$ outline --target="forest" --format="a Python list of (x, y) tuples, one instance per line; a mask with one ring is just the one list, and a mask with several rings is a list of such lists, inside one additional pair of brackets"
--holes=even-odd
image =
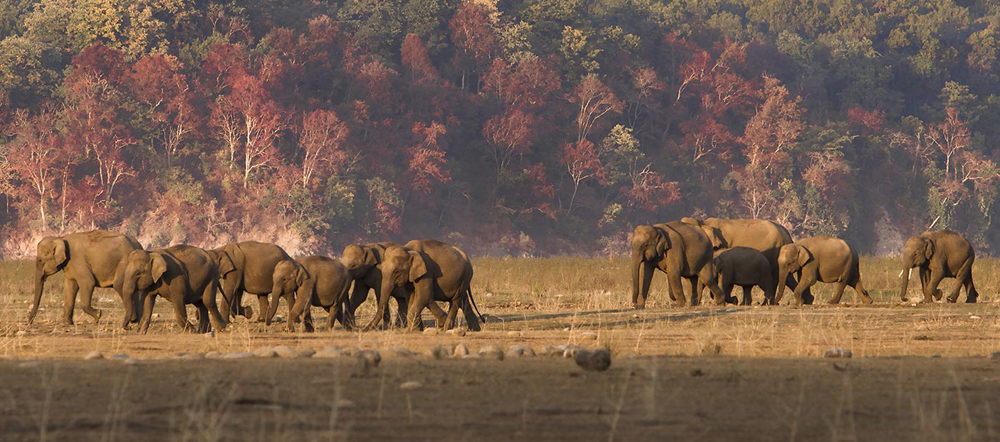
[(1000, 174), (994, 141), (1000, 137), (1000, 2), (937, 0), (523, 0), (5, 0), (0, 3), (0, 251), (8, 259), (30, 255), (41, 235), (99, 227), (131, 234), (149, 248), (184, 242), (209, 247), (240, 238), (278, 242), (291, 253), (337, 253), (346, 243), (438, 237), (478, 255), (617, 254), (625, 251), (632, 227), (691, 215), (773, 219), (788, 227), (794, 237), (825, 234), (844, 237), (864, 253), (895, 253), (906, 237), (932, 227), (961, 231), (982, 254), (1000, 249), (1000, 226), (992, 224)]

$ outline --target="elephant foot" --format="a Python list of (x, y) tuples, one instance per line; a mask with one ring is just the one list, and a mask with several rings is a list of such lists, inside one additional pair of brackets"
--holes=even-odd
[(248, 306), (243, 307), (241, 308), (242, 312), (242, 315), (248, 320), (250, 320), (253, 316), (254, 311), (252, 307), (248, 305)]
[(103, 311), (96, 308), (92, 314), (91, 312), (91, 316), (95, 319), (95, 323), (99, 323), (99, 322), (103, 315)]
[(634, 304), (633, 307), (636, 310), (643, 310), (645, 309), (645, 305), (643, 304)]

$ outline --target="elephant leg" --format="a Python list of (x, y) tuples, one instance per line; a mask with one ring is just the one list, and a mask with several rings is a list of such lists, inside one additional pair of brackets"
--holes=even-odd
[(231, 275), (222, 280), (223, 308), (222, 312), (225, 316), (227, 320), (231, 317), (235, 317), (241, 315), (248, 319), (252, 316), (252, 310), (248, 313), (241, 304), (242, 298), (242, 291), (239, 287), (239, 280)]
[(835, 305), (840, 303), (843, 294), (847, 285), (846, 282), (836, 282), (835, 293), (833, 297), (828, 303), (831, 305)]
[(921, 284), (921, 294), (925, 293), (927, 289), (925, 288), (929, 285), (930, 281), (930, 270), (925, 266), (920, 266), (918, 271)]
[(397, 305), (397, 326), (404, 329), (408, 327), (408, 302), (404, 297), (400, 296), (395, 298)]
[[(741, 305), (748, 306), (753, 304), (752, 291), (753, 285), (742, 286), (743, 293), (743, 297)], [(728, 293), (727, 296), (728, 298)]]
[(971, 260), (967, 260), (959, 269), (955, 274), (955, 284), (948, 297), (948, 302), (952, 303), (956, 303), (962, 287), (966, 281), (971, 279), (971, 270), (972, 264)]
[(474, 311), (471, 289), (469, 289), (466, 299), (466, 302), (462, 304), (461, 308), (463, 312), (468, 329), (472, 331), (481, 331), (481, 327), (479, 318)]
[(257, 322), (265, 322), (266, 319), (265, 316), (269, 306), (268, 294), (261, 295), (257, 295), (260, 312), (256, 321)]
[(943, 279), (943, 272), (931, 271), (929, 276), (928, 283), (924, 288), (924, 300), (921, 302), (931, 302), (932, 300), (940, 300), (941, 294), (938, 288), (939, 285)]
[(703, 284), (712, 292), (716, 305), (724, 305), (728, 296), (724, 294), (719, 286), (711, 265), (706, 265), (701, 270), (699, 276)]
[(78, 281), (80, 298), (84, 312), (94, 318), (95, 322), (99, 322), (102, 316), (102, 311), (93, 307), (92, 302), (93, 292), (95, 288), (95, 281)]
[(966, 303), (973, 303), (977, 302), (978, 298), (978, 293), (975, 287), (971, 271), (971, 269), (964, 282), (967, 297), (966, 299)]
[(217, 296), (218, 296), (216, 284), (208, 284), (202, 294), (201, 303), (207, 310), (206, 321), (211, 320), (211, 324), (214, 329), (218, 331), (224, 330), (228, 325), (228, 317), (220, 313), (217, 303)]
[[(449, 309), (446, 318), (443, 323), (443, 330), (450, 330), (454, 326), (457, 313), (459, 309), (459, 305), (463, 302), (464, 299), (457, 296), (449, 302)], [(463, 297), (464, 297), (465, 290), (461, 291)]]
[[(286, 327), (289, 332), (295, 332), (296, 330), (295, 324), (299, 318), (311, 310), (309, 303), (311, 301), (310, 297), (304, 296), (299, 296), (294, 299), (294, 305), (290, 304), (291, 308), (288, 314), (288, 317), (286, 321)], [(293, 301), (286, 297), (286, 301)]]
[(690, 284), (691, 292), (689, 303), (690, 306), (697, 306), (699, 303), (699, 298), (701, 295), (704, 287), (699, 281), (698, 277), (690, 277), (686, 278)]
[(854, 289), (859, 295), (861, 297), (864, 304), (869, 305), (873, 303), (873, 299), (870, 296), (867, 290), (859, 279), (853, 286)]
[(155, 299), (156, 295), (152, 293), (144, 293), (142, 319), (138, 327), (138, 331), (142, 334), (146, 334), (148, 330), (151, 320), (153, 309), (155, 305)]
[(346, 307), (345, 311), (349, 312), (350, 317), (354, 317), (356, 311), (367, 299), (371, 288), (360, 280), (356, 280), (353, 284), (348, 304)]
[(174, 308), (177, 323), (182, 329), (182, 331), (194, 332), (197, 330), (188, 322), (186, 307), (183, 298), (178, 296), (170, 300)]
[[(686, 306), (687, 302), (682, 286), (681, 279), (678, 268), (678, 271), (672, 274), (669, 272), (667, 276), (669, 288), (672, 293), (672, 297), (674, 300), (674, 305), (678, 307)], [(640, 300), (644, 306), (646, 300)]]
[(795, 299), (794, 301), (796, 306), (800, 306), (804, 304), (808, 305), (804, 296), (806, 291), (813, 285), (816, 283), (817, 279), (816, 275), (799, 271), (799, 277), (798, 284), (794, 292)]
[(64, 281), (64, 311), (63, 320), (65, 324), (72, 325), (75, 306), (77, 293), (79, 286), (75, 279), (65, 278)]
[(198, 310), (198, 324), (197, 333), (208, 333), (211, 329), (209, 321), (209, 317), (208, 310), (203, 301), (199, 301), (195, 303)]
[[(637, 309), (644, 309), (651, 289), (651, 283), (654, 270), (654, 264), (651, 262), (640, 262), (641, 274), (640, 288), (633, 300), (633, 306)], [(676, 297), (673, 292), (673, 284), (671, 283), (669, 287), (669, 294), (671, 301), (676, 301)], [(679, 279), (678, 281), (678, 287), (680, 286)], [(668, 279), (670, 278), (668, 273)]]
[(428, 306), (428, 304), (433, 302), (433, 300), (429, 300), (422, 296), (414, 292), (410, 297), (408, 313), (408, 317), (407, 318), (409, 326), (408, 331), (416, 331), (418, 328), (418, 324), (422, 325), (421, 313), (424, 308)]
[(432, 299), (427, 302), (426, 307), (431, 312), (435, 319), (436, 327), (440, 328), (443, 327), (447, 319), (447, 313), (438, 305), (437, 301)]

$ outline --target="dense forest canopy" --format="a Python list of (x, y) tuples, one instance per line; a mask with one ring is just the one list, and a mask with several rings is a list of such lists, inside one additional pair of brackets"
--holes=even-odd
[(339, 251), (346, 242), (434, 237), (453, 241), (478, 254), (618, 253), (635, 225), (691, 216), (766, 217), (784, 223), (795, 236), (823, 234), (843, 236), (865, 252), (885, 253), (897, 249), (905, 237), (932, 226), (964, 232), (981, 252), (1000, 248), (1000, 227), (992, 224), (1000, 173), (995, 143), (1000, 137), (1000, 2), (935, 0), (712, 0), (706, 1), (590, 0), (6, 0), (0, 3), (0, 186), (4, 257), (24, 256), (42, 234), (99, 227), (131, 233), (149, 248), (184, 242), (208, 246), (239, 238), (276, 241), (294, 253)]

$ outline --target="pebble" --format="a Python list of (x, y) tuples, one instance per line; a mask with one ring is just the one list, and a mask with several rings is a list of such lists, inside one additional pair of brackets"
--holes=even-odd
[(597, 340), (598, 338), (598, 334), (594, 332), (584, 332), (579, 335), (579, 339), (586, 340)]
[(329, 359), (338, 358), (344, 356), (346, 352), (339, 347), (324, 347), (311, 356), (314, 358)]
[(354, 408), (357, 406), (354, 402), (347, 399), (341, 399), (336, 402), (336, 404), (337, 408), (344, 409), (349, 409)]
[(19, 337), (22, 337), (27, 335), (27, 333), (25, 330), (21, 330), (15, 333), (15, 335)]
[(447, 331), (446, 333), (458, 336), (463, 337), (465, 336), (467, 331), (463, 328), (455, 328), (457, 329), (452, 329)]
[(374, 350), (360, 350), (357, 355), (358, 360), (363, 364), (365, 368), (373, 368), (378, 367), (381, 361), (381, 356), (379, 352)]
[(823, 357), (826, 358), (852, 358), (852, 353), (850, 350), (838, 348), (834, 348), (836, 349), (831, 349), (824, 352)]
[(139, 361), (137, 359), (130, 357), (127, 358), (123, 360), (123, 364), (128, 365), (138, 365)]
[(469, 355), (470, 353), (469, 349), (466, 344), (460, 343), (456, 345), (451, 353), (453, 357), (464, 357)]
[(446, 357), (450, 355), (451, 351), (449, 348), (443, 345), (439, 345), (429, 349), (428, 353), (432, 358), (437, 359), (441, 359)]
[(507, 336), (516, 337), (524, 336), (523, 335), (523, 333), (518, 331), (509, 331), (508, 333), (507, 331)]
[(303, 354), (288, 346), (284, 345), (281, 345), (273, 347), (273, 351), (277, 354), (278, 357), (285, 358), (293, 358), (308, 357), (308, 355)]
[(206, 355), (202, 353), (190, 353), (192, 354), (185, 353), (181, 353), (175, 356), (177, 359), (188, 360), (204, 360), (206, 357)]
[(219, 359), (238, 359), (253, 358), (257, 356), (254, 353), (248, 352), (237, 352), (235, 353), (226, 353), (221, 355)]
[(390, 350), (395, 356), (404, 357), (409, 357), (418, 356), (418, 354), (404, 347), (396, 347)]
[(424, 329), (423, 334), (428, 335), (437, 335), (439, 332), (439, 330), (435, 327), (432, 328)]
[(562, 356), (565, 358), (571, 358), (575, 357), (578, 353), (582, 351), (586, 351), (586, 348), (578, 345), (567, 344), (559, 347), (563, 347)]
[(976, 315), (972, 315), (971, 317), (970, 315), (970, 319), (976, 320), (980, 320), (981, 318), (981, 317)]
[(537, 356), (533, 349), (529, 346), (521, 344), (516, 344), (509, 347), (505, 355), (506, 357), (511, 358), (532, 357)]
[(106, 357), (108, 358), (106, 359), (125, 360), (131, 357), (130, 356), (126, 354), (114, 354)]
[(612, 362), (610, 352), (606, 349), (602, 348), (598, 348), (593, 350), (588, 350), (584, 349), (575, 353), (574, 360), (577, 365), (586, 371), (606, 371), (610, 366)]
[(92, 360), (103, 359), (104, 357), (102, 353), (99, 351), (95, 350), (90, 352), (83, 358), (86, 360)]
[(219, 359), (222, 355), (222, 353), (215, 351), (211, 351), (206, 353), (204, 355), (206, 359)]
[(263, 358), (273, 358), (278, 357), (278, 355), (273, 348), (269, 347), (263, 347), (254, 350), (253, 353), (255, 356)]
[(216, 335), (214, 331), (209, 331), (211, 332), (204, 333), (203, 336), (204, 337), (207, 339), (212, 339), (216, 337)]
[(400, 390), (407, 391), (415, 390), (420, 388), (424, 385), (419, 382), (415, 381), (409, 381), (402, 383), (400, 386)]
[(488, 345), (481, 348), (478, 353), (479, 354), (486, 358), (492, 358), (503, 361), (504, 357), (504, 353), (499, 347)]
[(989, 357), (994, 360), (1000, 360), (1000, 352), (992, 352)]

